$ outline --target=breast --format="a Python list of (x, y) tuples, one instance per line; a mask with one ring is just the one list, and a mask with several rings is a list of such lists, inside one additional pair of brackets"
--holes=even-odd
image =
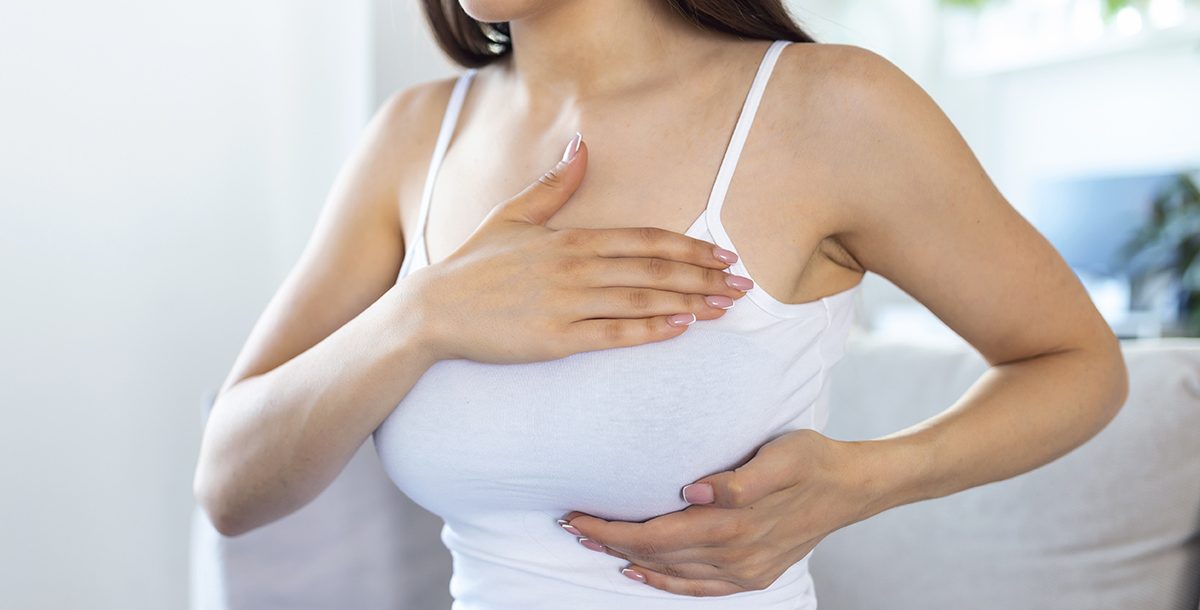
[(786, 431), (812, 425), (810, 408), (828, 371), (819, 345), (829, 325), (825, 314), (782, 320), (761, 316), (751, 308), (733, 308), (720, 319), (697, 322), (681, 335), (662, 342), (575, 354), (555, 361), (507, 365), (460, 360), (439, 361), (427, 371), (375, 432), (374, 441), (386, 470), (397, 486), (420, 505), (451, 523), (486, 511), (583, 511), (603, 518), (638, 521), (685, 508), (679, 488), (706, 475), (736, 467), (750, 459), (760, 445)]

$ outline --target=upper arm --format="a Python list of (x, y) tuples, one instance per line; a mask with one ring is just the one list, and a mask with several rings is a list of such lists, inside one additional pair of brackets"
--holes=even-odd
[(993, 364), (1104, 342), (1115, 346), (1115, 338), (1073, 271), (1045, 238), (1002, 196), (956, 129), (926, 93), (891, 63), (869, 51), (845, 46), (827, 82), (830, 121), (836, 122), (838, 137), (829, 141), (827, 153), (837, 158), (841, 219), (838, 240), (866, 269), (886, 277), (933, 312)]
[(395, 93), (378, 109), (362, 133), (358, 143), (341, 168), (300, 257), (258, 319), (223, 386), (222, 392), (243, 379), (270, 371), (313, 346), (363, 311), (394, 285), (405, 252), (397, 202), (404, 183), (420, 173), (415, 166), (421, 152), (432, 147), (431, 124), (435, 122), (432, 111), (448, 94), (443, 80)]

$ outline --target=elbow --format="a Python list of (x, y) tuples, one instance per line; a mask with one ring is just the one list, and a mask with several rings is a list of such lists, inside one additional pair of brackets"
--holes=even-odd
[(226, 537), (236, 537), (255, 529), (228, 498), (229, 494), (222, 486), (212, 482), (210, 477), (205, 475), (203, 468), (198, 467), (193, 482), (193, 495), (197, 504), (213, 527), (222, 535)]
[(1108, 416), (1105, 425), (1112, 420), (1128, 400), (1130, 392), (1130, 384), (1129, 373), (1119, 339), (1110, 330), (1098, 351), (1100, 355), (1097, 359), (1100, 364), (1097, 368), (1103, 372), (1098, 387), (1104, 388), (1103, 403), (1107, 408)]

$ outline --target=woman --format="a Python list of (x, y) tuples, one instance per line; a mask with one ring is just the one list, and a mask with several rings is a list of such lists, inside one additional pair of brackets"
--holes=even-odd
[[(286, 515), (318, 495), (372, 434), (390, 477), (411, 497), (446, 520), (441, 536), (454, 556), (454, 608), (816, 608), (807, 561), (814, 546), (830, 532), (902, 504), (945, 495), (1029, 471), (1076, 448), (1103, 428), (1124, 402), (1127, 378), (1117, 341), (1062, 258), (1001, 196), (950, 123), (914, 83), (877, 55), (849, 46), (812, 44), (777, 1), (505, 0), (428, 1), (425, 5), (442, 47), (471, 71), (397, 93), (379, 110), (336, 184), (307, 250), (256, 326), (213, 407), (196, 474), (196, 495), (220, 531), (234, 536)], [(841, 442), (818, 433), (826, 417), (813, 404), (831, 367), (841, 355), (859, 281), (868, 269), (888, 278), (922, 302), (980, 351), (992, 367), (962, 399), (934, 418), (878, 440)]]

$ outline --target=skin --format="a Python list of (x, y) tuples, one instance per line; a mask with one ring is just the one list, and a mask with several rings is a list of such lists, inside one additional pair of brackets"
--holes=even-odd
[[(205, 430), (194, 482), (194, 494), (219, 532), (234, 537), (293, 512), (321, 493), (423, 373), (437, 361), (460, 358), (493, 363), (538, 362), (586, 351), (641, 344), (676, 337), (698, 320), (720, 317), (731, 302), (744, 296), (748, 280), (723, 271), (737, 256), (710, 243), (652, 227), (548, 229), (545, 224), (580, 185), (587, 165), (587, 146), (573, 139), (563, 160), (515, 196), (495, 206), (473, 234), (453, 255), (383, 288), (397, 270), (378, 253), (397, 249), (396, 213), (378, 213), (391, 205), (387, 189), (373, 193), (369, 188), (386, 169), (387, 156), (374, 149), (387, 133), (378, 119), (369, 127), (365, 153), (351, 159), (303, 256), (263, 313), (212, 407)], [(725, 306), (706, 302), (712, 298), (725, 299)]]
[[(463, 7), (478, 20), (511, 22), (513, 57), (482, 69), (471, 90), (433, 198), (427, 231), (431, 265), (392, 285), (415, 221), (424, 174), (452, 80), (429, 82), (399, 93), (381, 108), (335, 187), (305, 255), (256, 326), (211, 414), (195, 478), (197, 497), (221, 532), (234, 536), (294, 511), (322, 491), (429, 365), (445, 357), (518, 362), (612, 344), (666, 340), (683, 331), (664, 322), (673, 311), (695, 311), (700, 323), (724, 313), (701, 305), (700, 295), (742, 296), (724, 285), (709, 244), (678, 235), (702, 209), (745, 91), (769, 41), (741, 40), (691, 27), (660, 4), (634, 0), (463, 0)], [(715, 596), (765, 588), (833, 531), (902, 504), (939, 497), (1036, 469), (1086, 442), (1111, 421), (1127, 397), (1127, 377), (1118, 342), (1065, 262), (999, 193), (954, 127), (921, 89), (885, 59), (854, 46), (793, 44), (783, 51), (765, 95), (721, 217), (746, 266), (764, 291), (787, 303), (807, 302), (851, 287), (869, 270), (889, 279), (925, 305), (980, 352), (991, 367), (957, 402), (933, 418), (881, 438), (851, 443), (804, 429), (776, 438), (740, 467), (693, 482), (690, 508), (638, 523), (607, 521), (572, 511), (565, 530), (624, 560), (648, 585), (682, 595)], [(576, 163), (537, 180), (575, 130), (586, 139)], [(599, 287), (653, 287), (651, 298), (605, 297)], [(573, 334), (585, 308), (614, 318)], [(498, 194), (525, 191), (498, 207)], [(681, 265), (648, 264), (646, 258), (673, 260)], [(621, 267), (619, 256), (642, 261)]]
[[(730, 190), (723, 219), (748, 269), (766, 291), (786, 302), (804, 302), (848, 288), (868, 270), (887, 278), (921, 302), (978, 350), (992, 367), (955, 404), (933, 418), (879, 439), (846, 443), (803, 429), (769, 442), (746, 465), (696, 481), (712, 485), (712, 501), (640, 523), (611, 522), (575, 512), (564, 515), (568, 534), (586, 537), (645, 577), (647, 585), (684, 595), (715, 596), (765, 588), (831, 532), (899, 505), (942, 496), (1024, 473), (1060, 457), (1095, 436), (1115, 415), (1127, 396), (1127, 375), (1117, 340), (1062, 257), (1007, 203), (949, 120), (919, 86), (886, 60), (861, 48), (838, 45), (790, 45), (779, 59)], [(698, 210), (717, 163), (724, 139), (709, 130), (737, 112), (728, 102), (700, 94), (707, 112), (693, 115), (676, 100), (675, 114), (655, 111), (654, 95), (628, 92), (649, 89), (669, 98), (678, 73), (714, 92), (741, 91), (766, 45), (712, 37), (690, 30), (647, 3), (463, 2), (473, 17), (511, 21), (516, 61), (480, 75), (497, 89), (530, 90), (528, 106), (555, 110), (566, 119), (549, 120), (555, 112), (509, 106), (512, 115), (482, 100), (489, 122), (534, 134), (568, 123), (582, 125), (596, 150), (611, 151), (603, 175), (598, 152), (589, 182), (579, 194), (578, 223), (655, 214), (653, 221), (678, 229), (696, 214), (674, 212), (682, 199)], [(658, 164), (665, 143), (674, 155), (686, 149), (689, 163)], [(433, 247), (453, 242), (454, 228), (430, 230)], [(648, 151), (635, 134), (650, 125), (660, 137)], [(634, 129), (626, 134), (606, 117), (619, 117)], [(654, 209), (637, 209), (646, 199), (664, 202)], [(678, 51), (665, 58), (653, 51), (667, 46)], [(488, 189), (488, 179), (463, 188)], [(629, 86), (644, 78), (651, 86)]]

